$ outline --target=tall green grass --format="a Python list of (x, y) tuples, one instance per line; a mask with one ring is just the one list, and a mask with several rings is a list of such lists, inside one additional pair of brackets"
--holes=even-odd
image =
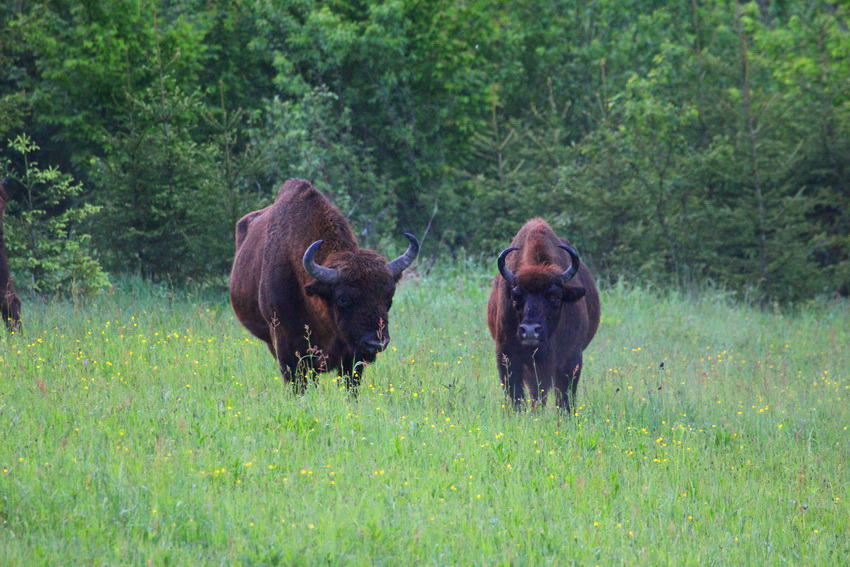
[(840, 565), (850, 563), (850, 408), (850, 303), (816, 303), (790, 314), (734, 304), (719, 295), (685, 296), (616, 286), (603, 292), (603, 322), (588, 352), (575, 416), (562, 416), (552, 408), (518, 413), (505, 408), (484, 315), (490, 277), (467, 271), (404, 281), (391, 314), (392, 345), (367, 371), (359, 400), (348, 395), (328, 373), (301, 398), (289, 393), (265, 347), (238, 326), (223, 295), (187, 296), (139, 284), (88, 303), (26, 303), (26, 333), (0, 338), (0, 561), (5, 565), (67, 564), (496, 565), (711, 564)]

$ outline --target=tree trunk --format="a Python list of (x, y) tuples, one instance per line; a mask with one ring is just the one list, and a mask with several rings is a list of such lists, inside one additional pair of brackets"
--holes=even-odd
[(770, 283), (766, 250), (766, 218), (764, 194), (758, 162), (758, 120), (752, 108), (750, 85), (750, 72), (747, 39), (742, 23), (740, 8), (736, 3), (736, 22), (739, 39), (742, 72), (741, 81), (742, 101), (745, 121), (750, 179), (755, 195), (757, 210), (757, 231), (760, 279), (767, 287)]

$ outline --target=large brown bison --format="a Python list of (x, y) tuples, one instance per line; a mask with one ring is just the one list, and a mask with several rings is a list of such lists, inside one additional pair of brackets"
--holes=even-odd
[(522, 400), (524, 386), (528, 388), (529, 397), (534, 404), (545, 403), (547, 394), (554, 388), (557, 405), (569, 411), (570, 399), (574, 399), (583, 364), (582, 354), (596, 333), (600, 318), (600, 301), (592, 275), (567, 240), (558, 237), (544, 220), (537, 218), (529, 221), (521, 228), (508, 248), (497, 257), (500, 276), (494, 282), (488, 303), (488, 326), (496, 344), (497, 364), (506, 395), (518, 406)]
[(236, 224), (236, 252), (230, 282), (231, 302), (238, 319), (254, 335), (265, 341), (278, 362), (284, 379), (295, 384), (296, 391), (301, 391), (306, 383), (305, 366), (320, 371), (338, 369), (346, 378), (346, 385), (356, 389), (362, 374), (362, 363), (372, 362), (390, 341), (388, 316), (396, 286), (403, 272), (418, 255), (419, 245), (415, 237), (405, 233), (410, 243), (405, 254), (390, 262), (373, 251), (360, 248), (347, 219), (308, 181), (291, 179), (282, 186), (273, 205), (246, 215)]
[(8, 264), (5, 245), (4, 225), (4, 221), (7, 199), (5, 191), (5, 186), (9, 180), (3, 178), (0, 182), (0, 313), (9, 330), (15, 331), (20, 329), (21, 302), (15, 292)]

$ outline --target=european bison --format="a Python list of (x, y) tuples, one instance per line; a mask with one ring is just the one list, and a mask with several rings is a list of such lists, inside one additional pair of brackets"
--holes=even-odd
[(306, 358), (315, 371), (338, 369), (345, 377), (347, 386), (356, 390), (362, 374), (361, 364), (371, 362), (389, 344), (388, 316), (396, 286), (403, 272), (418, 255), (419, 245), (415, 237), (405, 233), (410, 243), (405, 254), (390, 262), (371, 250), (360, 248), (347, 220), (326, 198), (306, 180), (290, 179), (282, 186), (273, 205), (246, 215), (236, 224), (236, 251), (230, 282), (231, 302), (238, 319), (253, 334), (266, 342), (286, 381), (294, 383), (296, 391), (302, 391), (306, 383), (305, 368), (298, 365)]
[(496, 343), (497, 360), (501, 381), (507, 395), (517, 408), (523, 397), (523, 384), (528, 388), (530, 398), (534, 404), (545, 403), (548, 392), (554, 387), (557, 406), (570, 410), (570, 397), (574, 401), (582, 367), (582, 354), (596, 333), (600, 318), (600, 301), (592, 275), (567, 240), (558, 237), (544, 220), (537, 218), (529, 221), (521, 228), (509, 247), (498, 256), (498, 267), (501, 275), (494, 282), (488, 303), (488, 327)]
[(8, 265), (5, 245), (4, 228), (4, 219), (7, 200), (5, 189), (8, 179), (4, 178), (0, 181), (0, 313), (10, 331), (20, 330), (21, 302), (15, 292)]

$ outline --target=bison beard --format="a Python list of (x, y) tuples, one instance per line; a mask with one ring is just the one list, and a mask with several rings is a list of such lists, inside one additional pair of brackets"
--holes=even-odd
[(21, 303), (14, 289), (13, 283), (8, 265), (5, 243), (4, 230), (4, 221), (7, 199), (5, 191), (5, 186), (8, 180), (4, 178), (0, 182), (0, 312), (7, 328), (12, 331), (20, 330)]
[(488, 327), (496, 343), (497, 362), (501, 381), (507, 395), (516, 407), (522, 402), (525, 387), (533, 404), (545, 404), (548, 393), (554, 388), (557, 406), (570, 411), (570, 400), (574, 400), (583, 365), (582, 353), (595, 335), (600, 319), (600, 302), (592, 275), (566, 240), (558, 237), (544, 220), (538, 218), (528, 221), (498, 258), (499, 275), (494, 282), (488, 303)]
[(282, 186), (273, 205), (244, 216), (236, 225), (236, 252), (230, 282), (231, 302), (238, 319), (254, 335), (266, 342), (286, 381), (293, 382), (297, 391), (301, 392), (306, 384), (305, 370), (325, 371), (339, 370), (346, 380), (346, 385), (356, 389), (361, 377), (363, 363), (370, 363), (389, 344), (388, 315), (396, 285), (403, 272), (417, 257), (419, 246), (413, 235), (405, 234), (410, 242), (406, 253), (391, 262), (370, 250), (360, 248), (347, 219), (307, 181), (291, 179)]

